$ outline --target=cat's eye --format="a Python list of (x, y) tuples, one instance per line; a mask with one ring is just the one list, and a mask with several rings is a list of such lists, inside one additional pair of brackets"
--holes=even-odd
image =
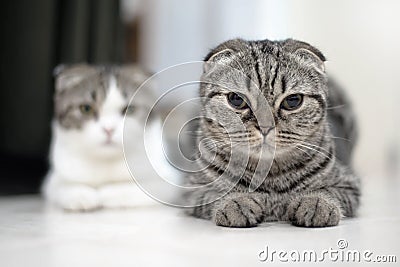
[(280, 106), (281, 106), (282, 109), (289, 110), (294, 110), (300, 107), (303, 101), (303, 95), (299, 94), (294, 94), (287, 96), (282, 102)]
[(122, 115), (130, 115), (134, 113), (135, 111), (135, 110), (134, 106), (128, 105), (130, 106), (125, 106), (127, 107), (123, 108), (122, 113)]
[(79, 106), (79, 108), (82, 114), (87, 115), (92, 115), (94, 112), (94, 108), (89, 104), (83, 104)]
[(243, 109), (248, 107), (246, 102), (242, 97), (235, 93), (231, 92), (227, 95), (227, 99), (230, 105), (237, 109)]

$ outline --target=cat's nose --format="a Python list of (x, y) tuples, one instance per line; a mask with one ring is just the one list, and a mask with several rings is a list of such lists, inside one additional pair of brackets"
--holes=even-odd
[(115, 129), (113, 128), (107, 127), (103, 127), (103, 131), (109, 136), (112, 136), (113, 132), (114, 134)]
[(267, 139), (268, 134), (276, 127), (272, 126), (263, 126), (265, 127), (261, 126), (262, 127), (258, 126), (259, 127), (255, 127), (261, 132), (262, 136), (262, 139), (263, 137), (262, 143), (265, 144), (268, 142)]
[(265, 138), (275, 127), (276, 126), (262, 126), (256, 125), (256, 127), (261, 133)]

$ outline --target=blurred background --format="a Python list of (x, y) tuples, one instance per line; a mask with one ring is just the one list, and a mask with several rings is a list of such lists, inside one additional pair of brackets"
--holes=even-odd
[(327, 69), (346, 89), (352, 100), (359, 122), (359, 138), (354, 159), (355, 170), (366, 179), (391, 180), (399, 178), (400, 168), (400, 120), (397, 114), (397, 101), (400, 97), (400, 79), (398, 63), (400, 56), (400, 19), (398, 15), (400, 2), (395, 0), (370, 1), (366, 0), (341, 0), (329, 1), (307, 0), (186, 0), (43, 0), (39, 1), (16, 0), (3, 3), (0, 12), (2, 30), (0, 72), (0, 195), (37, 192), (40, 183), (47, 169), (47, 155), (50, 136), (50, 123), (52, 114), (53, 68), (61, 63), (87, 62), (92, 63), (118, 63), (139, 62), (154, 73), (178, 63), (202, 60), (209, 50), (225, 40), (237, 37), (248, 39), (277, 39), (294, 38), (306, 41), (319, 48), (328, 58)]

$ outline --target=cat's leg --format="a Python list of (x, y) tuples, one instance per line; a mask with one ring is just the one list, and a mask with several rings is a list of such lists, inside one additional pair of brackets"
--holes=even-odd
[(190, 197), (195, 207), (187, 209), (188, 214), (201, 218), (212, 220), (219, 226), (232, 227), (252, 227), (256, 226), (260, 223), (265, 221), (265, 219), (272, 220), (277, 220), (281, 217), (280, 214), (284, 212), (284, 196), (276, 195), (270, 195), (265, 193), (253, 192), (231, 192), (219, 199), (218, 199), (216, 190), (206, 190), (202, 191), (193, 192)]
[(312, 192), (308, 193), (302, 194), (293, 198), (288, 206), (287, 211), (287, 219), (293, 224), (297, 226), (314, 227), (321, 227), (334, 226), (338, 224), (340, 220), (341, 216), (340, 206), (338, 201), (334, 198), (328, 194), (324, 192)]
[(260, 223), (268, 221), (276, 221), (281, 219), (286, 210), (288, 197), (284, 194), (273, 194), (262, 192), (234, 192), (236, 193), (231, 193), (219, 201), (215, 203), (214, 212), (212, 218), (217, 225), (231, 227), (252, 227), (257, 225)]
[(354, 216), (356, 210), (359, 204), (359, 186), (349, 183), (344, 182), (316, 191), (312, 192), (293, 198), (288, 206), (287, 213), (287, 219), (297, 226), (314, 227), (319, 227), (334, 226), (338, 224), (342, 216)]
[(100, 207), (100, 203), (97, 191), (93, 188), (89, 186), (83, 184), (71, 183), (63, 181), (60, 177), (52, 173), (50, 173), (42, 187), (42, 191), (47, 200), (51, 203), (61, 207), (66, 210), (71, 211), (87, 211), (96, 209)]
[(154, 205), (155, 201), (153, 199), (140, 189), (138, 185), (132, 181), (128, 182), (114, 183), (102, 186), (98, 190), (101, 203), (103, 207), (108, 208), (127, 208), (138, 207), (143, 206)]
[(266, 214), (265, 195), (261, 193), (247, 193), (238, 192), (236, 193), (231, 193), (219, 201), (215, 206), (213, 214), (213, 220), (217, 225), (229, 227), (253, 227), (257, 225), (263, 221)]

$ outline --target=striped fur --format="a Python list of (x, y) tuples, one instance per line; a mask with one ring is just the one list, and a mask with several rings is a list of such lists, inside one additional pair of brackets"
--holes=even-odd
[[(327, 77), (324, 66), (325, 59), (320, 51), (306, 43), (290, 39), (283, 41), (248, 41), (237, 39), (223, 43), (210, 52), (206, 58), (200, 93), (203, 99), (198, 139), (202, 153), (199, 162), (203, 170), (189, 176), (189, 183), (194, 189), (186, 196), (193, 207), (186, 210), (193, 216), (212, 220), (218, 225), (232, 227), (251, 227), (265, 221), (276, 220), (290, 221), (294, 225), (309, 227), (320, 227), (337, 225), (342, 216), (354, 216), (359, 205), (360, 189), (358, 177), (354, 175), (349, 165), (352, 146), (340, 146), (346, 148), (337, 159), (338, 139), (354, 137), (354, 118), (340, 119), (345, 116), (337, 110), (342, 104), (345, 113), (352, 115), (347, 100), (337, 86), (332, 86)], [(298, 94), (303, 95), (303, 103), (297, 110), (289, 111), (282, 109), (280, 104), (287, 95)], [(236, 110), (229, 105), (227, 95), (233, 91), (240, 95), (248, 103), (248, 108)], [(269, 144), (274, 144), (276, 151), (271, 165), (260, 153)], [(253, 193), (248, 190), (255, 173), (264, 173), (263, 180), (259, 187)], [(244, 147), (250, 150), (249, 159), (245, 166), (240, 166), (241, 159), (247, 150)], [(262, 103), (266, 101), (271, 110), (270, 114)], [(266, 134), (262, 132), (267, 128), (275, 130)], [(339, 106), (332, 109), (332, 105)], [(333, 136), (332, 132), (340, 136)]]

